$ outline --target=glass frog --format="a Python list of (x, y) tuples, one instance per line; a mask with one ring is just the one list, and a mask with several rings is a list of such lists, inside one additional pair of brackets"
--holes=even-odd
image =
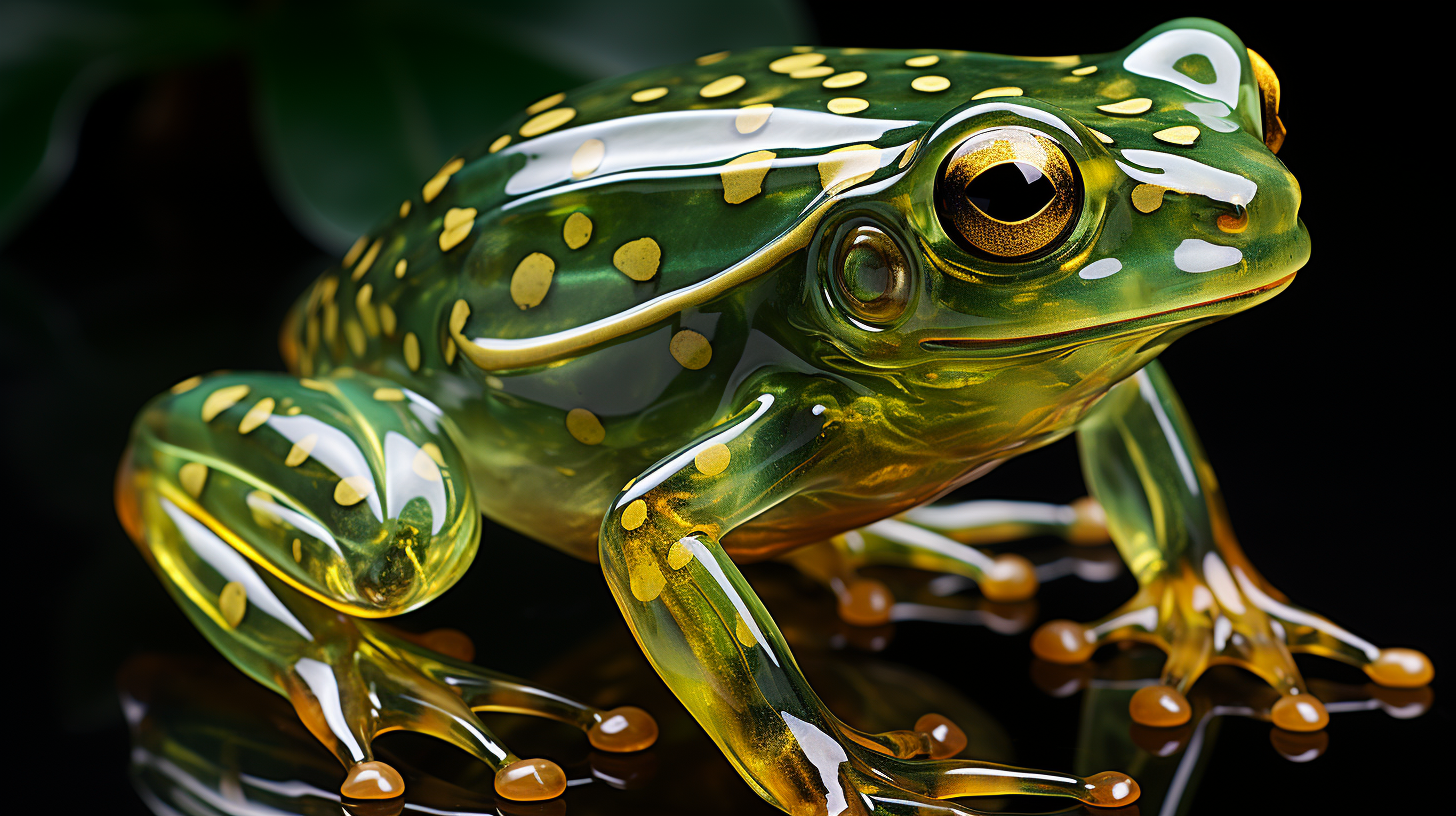
[[(1284, 136), (1274, 71), (1222, 25), (1184, 19), (1153, 29), (1121, 52), (1029, 59), (965, 52), (790, 47), (723, 53), (554, 95), (535, 104), (441, 168), (299, 298), (281, 333), (288, 374), (222, 372), (181, 382), (142, 410), (118, 474), (117, 503), (124, 525), (193, 622), (242, 670), (290, 699), (305, 724), (346, 766), (345, 796), (398, 796), (402, 778), (371, 755), (371, 739), (389, 729), (412, 729), (450, 741), (494, 767), (497, 793), (511, 799), (551, 798), (566, 784), (553, 762), (516, 758), (471, 710), (526, 712), (578, 724), (601, 750), (640, 750), (656, 736), (651, 716), (630, 706), (604, 712), (471, 664), (472, 644), (450, 630), (412, 637), (380, 623), (446, 591), (477, 554), (481, 515), (599, 564), (625, 619), (655, 670), (758, 795), (789, 813), (967, 813), (952, 797), (1019, 793), (1064, 796), (1102, 807), (1133, 802), (1137, 784), (1113, 770), (1085, 778), (955, 758), (966, 736), (933, 712), (903, 730), (865, 734), (839, 721), (804, 680), (778, 627), (735, 563), (784, 555), (836, 589), (846, 616), (871, 623), (887, 609), (884, 588), (854, 575), (860, 564), (904, 564), (970, 577), (991, 597), (1022, 598), (1036, 587), (1023, 559), (987, 557), (963, 542), (1042, 527), (1075, 537), (1109, 533), (1142, 588), (1120, 612), (1094, 624), (1050, 622), (1032, 640), (1042, 658), (1075, 663), (1109, 640), (1148, 639), (1168, 650), (1161, 683), (1135, 696), (1131, 713), (1146, 725), (1176, 725), (1190, 716), (1185, 692), (1210, 662), (1243, 665), (1279, 691), (1270, 717), (1284, 729), (1320, 729), (1327, 718), (1290, 656), (1309, 651), (1352, 663), (1386, 685), (1421, 686), (1433, 671), (1418, 651), (1378, 648), (1280, 596), (1244, 557), (1227, 520), (1214, 475), (1156, 355), (1178, 337), (1282, 293), (1310, 254), (1297, 182), (1274, 155)], [(1094, 502), (1075, 507), (923, 506), (1013, 457), (1075, 433)], [(487, 540), (481, 567), (507, 561)], [(551, 592), (549, 574), (519, 576)], [(493, 610), (501, 625), (530, 625)]]

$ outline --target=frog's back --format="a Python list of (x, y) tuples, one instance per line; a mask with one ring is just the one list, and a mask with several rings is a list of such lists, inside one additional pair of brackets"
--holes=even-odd
[[(868, 187), (903, 170), (931, 124), (973, 96), (1020, 93), (1014, 82), (1053, 95), (1078, 57), (1032, 60), (962, 52), (771, 48), (699, 58), (695, 64), (652, 70), (558, 94), (532, 105), (473, 149), (451, 160), (391, 217), (366, 236), (300, 300), (284, 334), (290, 367), (307, 376), (349, 365), (395, 379), (436, 402), (460, 425), (486, 513), (556, 545), (587, 554), (605, 503), (637, 472), (725, 416), (737, 388), (757, 370), (795, 356), (770, 338), (788, 322), (765, 290), (777, 269), (795, 265), (828, 203), (851, 187)], [(553, 496), (551, 509), (519, 501), (519, 495)], [(541, 526), (542, 508), (558, 521)]]

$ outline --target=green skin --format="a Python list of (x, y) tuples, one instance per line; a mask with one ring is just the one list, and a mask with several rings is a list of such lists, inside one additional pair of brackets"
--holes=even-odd
[[(770, 69), (790, 49), (762, 49), (592, 84), (542, 108), (576, 113), (542, 135), (526, 125), (539, 111), (523, 113), (437, 177), (301, 298), (284, 329), (283, 351), (295, 375), (221, 374), (153, 402), (142, 414), (118, 483), (122, 518), (185, 609), (223, 652), (257, 679), (311, 706), (323, 699), (294, 669), (302, 655), (327, 664), (347, 687), (350, 661), (418, 667), (427, 661), (364, 620), (413, 609), (449, 587), (470, 562), (479, 536), (478, 513), (601, 565), (619, 605), (652, 664), (758, 793), (791, 813), (831, 813), (857, 789), (894, 813), (958, 812), (937, 799), (981, 793), (1050, 793), (1104, 805), (1128, 802), (1128, 793), (1062, 775), (1054, 782), (963, 761), (909, 762), (932, 748), (919, 731), (861, 735), (836, 720), (806, 685), (769, 615), (734, 565), (835, 536), (928, 502), (1009, 458), (1079, 430), (1091, 490), (1107, 511), (1109, 530), (1145, 589), (1136, 607), (1157, 613), (1088, 630), (1089, 643), (1130, 634), (1162, 642), (1172, 653), (1164, 681), (1182, 691), (1213, 657), (1243, 662), (1289, 695), (1303, 691), (1288, 648), (1306, 648), (1365, 666), (1376, 653), (1303, 611), (1271, 629), (1283, 602), (1238, 553), (1202, 451), (1154, 357), (1176, 337), (1281, 292), (1310, 253), (1295, 180), (1265, 146), (1260, 93), (1245, 47), (1223, 26), (1183, 19), (1155, 29), (1119, 53), (1040, 60), (971, 53), (817, 49), (837, 73), (864, 71), (869, 78), (842, 89)], [(972, 134), (1009, 126), (1059, 144), (1080, 178), (1074, 222), (1031, 261), (989, 260), (948, 235), (934, 195), (946, 158)], [(909, 305), (882, 326), (853, 317), (835, 283), (842, 236), (866, 223), (893, 237), (908, 268)], [(248, 616), (232, 625), (216, 599), (226, 575), (181, 525), (196, 518), (249, 563)], [(415, 728), (420, 717), (392, 717), (388, 700), (313, 728), (349, 767), (360, 762), (379, 723)], [(725, 201), (724, 163), (759, 150), (775, 154), (759, 192), (736, 204)], [(661, 249), (654, 275), (637, 281), (613, 266), (618, 247), (646, 236)], [(518, 264), (544, 252), (555, 272), (538, 303), (511, 294)], [(315, 422), (357, 452), (286, 461)], [(709, 341), (712, 359), (699, 368), (678, 363), (669, 344), (685, 328)], [(254, 600), (267, 590), (311, 632), (289, 635)], [(496, 764), (500, 757), (459, 735), (468, 710), (433, 732)], [(581, 439), (567, 425), (572, 409), (591, 411), (605, 435)], [(562, 236), (571, 213), (591, 218), (591, 238), (573, 250)], [(1253, 646), (1207, 645), (1220, 614)], [(1172, 188), (1152, 213), (1132, 205), (1139, 183)], [(732, 454), (726, 470), (708, 475), (694, 457), (715, 444)], [(939, 563), (888, 545), (860, 562)], [(1192, 146), (1165, 143), (1153, 134), (1183, 124), (1201, 131)], [(1203, 586), (1207, 568), (1218, 603), (1162, 603)], [(1097, 106), (1135, 97), (1152, 100), (1142, 114), (1102, 113)], [(833, 160), (868, 160), (863, 178), (836, 182)], [(740, 126), (740, 105), (772, 103), (766, 124)], [(211, 417), (204, 406), (230, 385), (249, 391)], [(730, 74), (746, 80), (734, 91), (704, 98), (699, 90)], [(272, 416), (245, 434), (239, 426), (264, 396)], [(190, 461), (209, 468), (200, 494), (178, 472)], [(599, 163), (572, 164), (589, 139), (606, 145)], [(948, 90), (918, 91), (911, 81), (926, 74), (949, 79)], [(832, 114), (837, 97), (867, 100), (864, 111)], [(939, 560), (976, 578), (972, 553)], [(970, 100), (972, 94), (1008, 85), (1022, 94)], [(823, 745), (838, 746), (839, 772), (826, 772)], [(300, 516), (329, 532), (332, 544), (290, 520)], [(662, 85), (667, 94), (639, 104), (630, 95)], [(1219, 216), (1247, 218), (1243, 231), (1221, 229)], [(937, 54), (933, 67), (906, 67), (907, 58)], [(340, 491), (340, 479), (362, 475), (365, 488)], [(824, 154), (854, 144), (880, 151)]]

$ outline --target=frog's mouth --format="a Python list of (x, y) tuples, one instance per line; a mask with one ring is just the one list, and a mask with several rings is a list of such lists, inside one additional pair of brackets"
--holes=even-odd
[(1244, 310), (1275, 295), (1291, 282), (1297, 273), (1293, 272), (1269, 284), (1225, 297), (1145, 315), (1084, 328), (1046, 334), (994, 339), (945, 337), (928, 338), (920, 341), (920, 346), (927, 351), (977, 352), (976, 356), (986, 355), (1003, 356), (1025, 352), (1059, 350), (1114, 338), (1165, 330), (1173, 326), (1210, 318), (1221, 318)]

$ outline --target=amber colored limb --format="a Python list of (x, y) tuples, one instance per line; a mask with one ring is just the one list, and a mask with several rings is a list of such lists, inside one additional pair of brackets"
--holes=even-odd
[(1253, 568), (1234, 537), (1215, 478), (1188, 419), (1161, 367), (1154, 363), (1110, 391), (1078, 428), (1086, 479), (1106, 513), (1112, 537), (1141, 587), (1137, 596), (1111, 616), (1090, 626), (1058, 620), (1044, 625), (1033, 638), (1033, 649), (1044, 659), (1066, 663), (1084, 661), (1100, 642), (1131, 638), (1153, 642), (1168, 651), (1161, 684), (1140, 690), (1130, 703), (1133, 719), (1150, 726), (1181, 725), (1191, 716), (1185, 692), (1211, 664), (1225, 663), (1240, 666), (1260, 676), (1281, 695), (1269, 714), (1276, 726), (1295, 731), (1319, 730), (1329, 719), (1323, 704), (1309, 692), (1292, 658), (1292, 650), (1320, 653), (1361, 666), (1377, 681), (1416, 687), (1431, 679), (1430, 661), (1414, 650), (1375, 648), (1324, 619), (1290, 605)]
[[(843, 408), (848, 398), (816, 380), (800, 383), (791, 398), (783, 390), (762, 393), (738, 414), (639, 477), (617, 498), (604, 520), (599, 541), (601, 563), (613, 595), (653, 667), (755, 791), (772, 804), (790, 813), (840, 813), (859, 799), (855, 774), (899, 773), (906, 793), (929, 797), (1029, 793), (1071, 796), (1091, 804), (1125, 803), (1137, 795), (1127, 777), (1088, 780), (999, 767), (969, 760), (917, 761), (894, 758), (851, 737), (808, 685), (775, 622), (718, 541), (736, 526), (816, 481), (820, 464), (838, 457), (852, 417)], [(1068, 780), (1066, 786), (1045, 784), (1049, 776)]]

